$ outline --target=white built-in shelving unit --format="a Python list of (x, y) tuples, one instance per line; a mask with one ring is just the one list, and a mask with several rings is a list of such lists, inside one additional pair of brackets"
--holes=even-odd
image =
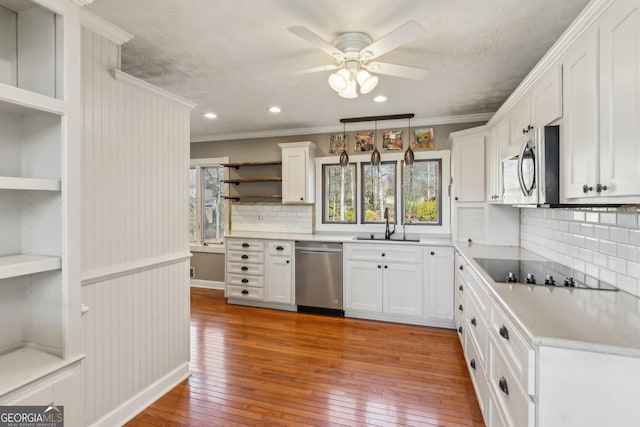
[(0, 313), (0, 404), (11, 401), (21, 387), (43, 381), (49, 375), (72, 364), (81, 358), (72, 344), (71, 330), (77, 330), (80, 307), (71, 306), (79, 297), (79, 284), (70, 283), (70, 274), (76, 263), (68, 258), (69, 224), (69, 156), (73, 151), (70, 141), (77, 125), (78, 93), (65, 85), (73, 71), (65, 41), (72, 33), (65, 25), (73, 23), (79, 32), (79, 15), (71, 16), (78, 7), (65, 0), (46, 0), (47, 8), (38, 1), (17, 0), (0, 0)]

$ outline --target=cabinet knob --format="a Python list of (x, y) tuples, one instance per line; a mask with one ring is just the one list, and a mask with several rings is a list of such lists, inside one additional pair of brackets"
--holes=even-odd
[(454, 200), (458, 201), (460, 199), (457, 197), (458, 196), (454, 197)]
[(499, 330), (499, 333), (502, 338), (506, 340), (509, 340), (509, 333), (507, 328), (503, 325), (502, 325)]
[(386, 265), (384, 265), (384, 268), (386, 269), (389, 267)]
[(503, 377), (502, 376), (499, 380), (499, 384), (500, 390), (504, 393), (508, 395), (509, 394), (507, 382), (505, 378)]
[(469, 242), (467, 243), (472, 243), (472, 239), (470, 238), (466, 240)]
[(242, 246), (244, 248), (248, 248), (250, 245), (247, 243), (243, 243)]
[(379, 270), (380, 269), (383, 267), (380, 265), (377, 266)]
[(302, 197), (300, 197), (300, 201), (303, 201), (305, 199)]
[(458, 332), (461, 333), (463, 332), (463, 329), (461, 325), (458, 329)]
[(290, 260), (287, 260), (286, 263), (289, 264), (290, 262)]
[(436, 252), (432, 251), (431, 250), (430, 255), (435, 255), (435, 253)]
[(248, 271), (248, 267), (246, 266), (242, 266), (241, 269), (243, 271)]
[(284, 247), (282, 246), (277, 246), (275, 249), (279, 251), (285, 250), (284, 249)]
[(474, 316), (470, 321), (470, 322), (473, 326), (477, 326), (476, 322), (476, 318)]
[(476, 364), (475, 359), (472, 359), (470, 362), (470, 364), (471, 368), (475, 370), (476, 368)]
[(461, 303), (458, 308), (460, 312), (463, 312), (463, 307)]
[(463, 288), (464, 290), (462, 283), (459, 287), (459, 289), (462, 293), (463, 292)]
[(247, 283), (250, 281), (248, 279), (244, 278), (240, 281), (242, 281), (242, 283)]
[(463, 265), (460, 265), (459, 268), (459, 270), (462, 270), (460, 271), (464, 270)]
[(524, 127), (522, 130), (523, 135), (524, 133), (525, 135), (527, 131)]
[(249, 291), (247, 290), (243, 290), (240, 292), (244, 295), (248, 295), (249, 293)]
[(599, 193), (603, 191), (605, 191), (609, 188), (605, 185), (597, 184), (596, 187), (596, 191)]
[(382, 253), (381, 256), (384, 257), (387, 255), (384, 253)]
[(591, 186), (589, 186), (585, 184), (582, 189), (585, 194), (593, 190), (593, 187)]

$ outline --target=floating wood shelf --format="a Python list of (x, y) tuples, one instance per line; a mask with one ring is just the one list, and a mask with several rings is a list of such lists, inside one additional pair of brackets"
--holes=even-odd
[(276, 165), (280, 165), (283, 163), (279, 160), (275, 160), (277, 161), (254, 162), (246, 162), (228, 163), (222, 164), (223, 167), (227, 167), (237, 169), (244, 166), (261, 166)]
[(234, 184), (237, 185), (241, 183), (260, 182), (281, 182), (283, 178), (279, 177), (267, 177), (263, 178), (245, 178), (231, 179), (223, 180), (224, 183)]
[(224, 199), (231, 200), (239, 201), (242, 200), (247, 200), (268, 199), (276, 199), (281, 200), (283, 196), (279, 195), (240, 195), (236, 196), (224, 196)]

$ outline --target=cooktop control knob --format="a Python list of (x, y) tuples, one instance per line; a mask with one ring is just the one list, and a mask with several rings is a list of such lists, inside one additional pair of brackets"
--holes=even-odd
[(510, 272), (509, 271), (507, 278), (507, 282), (511, 283), (515, 282), (519, 281), (518, 280), (517, 276), (514, 273)]
[(546, 275), (545, 278), (544, 284), (554, 286), (555, 284), (555, 279), (550, 275)]
[(529, 284), (536, 284), (536, 280), (533, 274), (528, 273), (526, 277), (526, 283)]
[(575, 282), (573, 278), (571, 277), (566, 277), (564, 281), (564, 286), (569, 287), (575, 287)]

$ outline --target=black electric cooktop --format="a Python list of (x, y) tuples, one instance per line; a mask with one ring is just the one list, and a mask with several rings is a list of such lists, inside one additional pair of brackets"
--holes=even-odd
[(538, 260), (519, 260), (507, 259), (475, 258), (476, 261), (494, 281), (506, 283), (516, 283), (534, 285), (565, 287), (587, 289), (617, 291), (618, 289), (611, 285), (595, 278), (548, 259)]

